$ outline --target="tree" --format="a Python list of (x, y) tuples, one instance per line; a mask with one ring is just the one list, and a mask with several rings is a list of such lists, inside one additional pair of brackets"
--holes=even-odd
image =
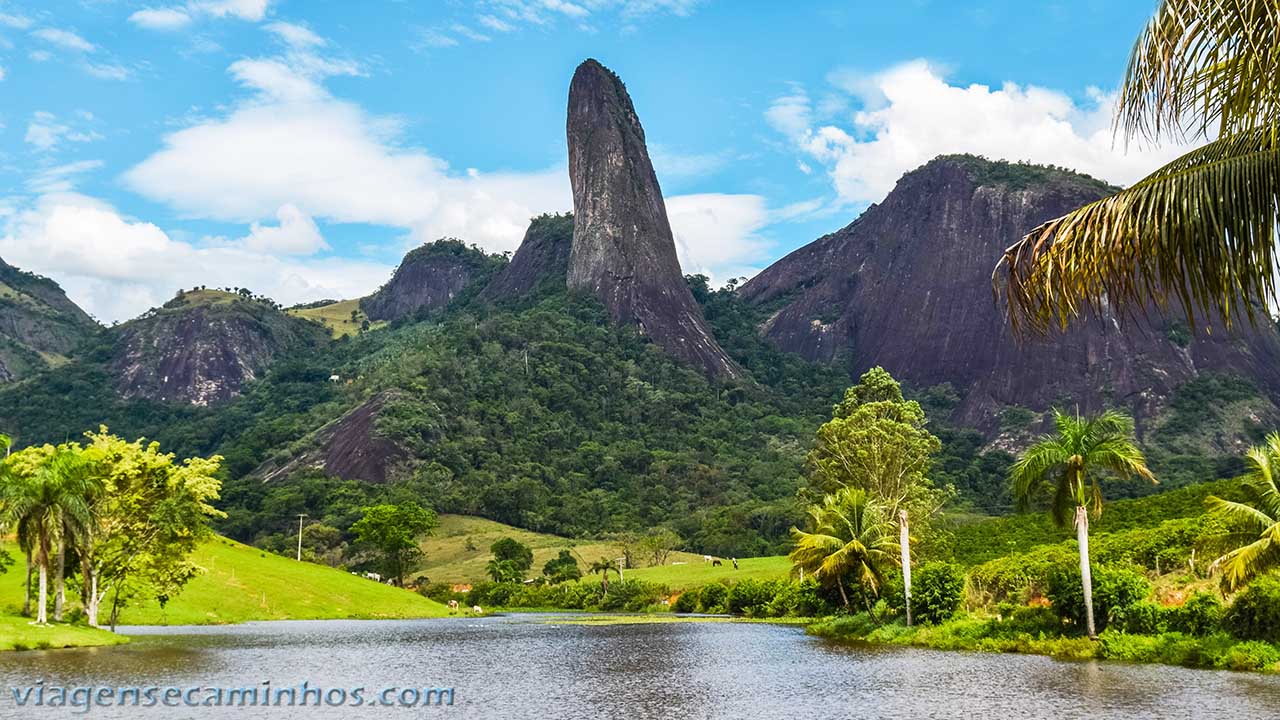
[(1249, 470), (1242, 483), (1249, 500), (1243, 503), (1225, 500), (1216, 496), (1207, 497), (1206, 502), (1211, 514), (1227, 523), (1232, 530), (1213, 539), (1233, 548), (1214, 561), (1211, 568), (1223, 570), (1222, 583), (1228, 591), (1233, 591), (1261, 573), (1280, 566), (1280, 489), (1277, 485), (1277, 477), (1280, 473), (1280, 433), (1270, 433), (1263, 446), (1251, 448), (1247, 455)]
[(493, 561), (500, 563), (509, 563), (518, 575), (518, 580), (523, 580), (525, 574), (533, 565), (533, 554), (532, 549), (516, 540), (508, 537), (504, 537), (491, 544), (490, 551), (493, 556)]
[(847, 579), (858, 588), (867, 611), (871, 612), (870, 596), (877, 596), (884, 583), (884, 571), (894, 563), (896, 546), (884, 508), (874, 503), (869, 493), (860, 488), (845, 487), (826, 497), (819, 503), (809, 508), (810, 532), (792, 527), (794, 547), (789, 556), (793, 565), (802, 569), (826, 587), (838, 586), (845, 608), (850, 606), (845, 584)]
[(608, 590), (608, 576), (610, 571), (618, 572), (621, 577), (621, 573), (615, 561), (603, 556), (602, 558), (590, 564), (589, 570), (591, 574), (601, 574), (601, 580), (602, 592), (607, 594)]
[(1280, 196), (1280, 37), (1280, 13), (1271, 1), (1164, 0), (1134, 46), (1120, 93), (1114, 125), (1126, 141), (1217, 137), (1122, 191), (1043, 224), (1007, 250), (995, 274), (1003, 272), (1013, 323), (1042, 331), (1055, 323), (1062, 325), (1086, 312), (1119, 307), (1140, 310), (1153, 300), (1163, 306), (1174, 295), (1192, 320), (1196, 311), (1217, 316), (1225, 325), (1242, 312), (1252, 321), (1275, 296), (1277, 201)]
[(44, 446), (25, 450), (6, 459), (0, 483), (0, 524), (14, 528), (21, 547), (34, 548), (39, 577), (36, 623), (47, 624), (48, 579), (54, 547), (64, 548), (71, 528), (81, 527), (89, 523), (90, 513), (83, 461), (78, 454), (69, 449)]
[(905, 400), (899, 384), (882, 368), (876, 367), (863, 374), (858, 384), (846, 390), (843, 400), (834, 407), (832, 419), (819, 429), (815, 446), (807, 458), (813, 476), (827, 493), (842, 486), (866, 490), (874, 504), (886, 512), (888, 518), (898, 520), (901, 562), (903, 571), (907, 621), (911, 623), (910, 597), (911, 593), (909, 518), (913, 518), (917, 536), (930, 533), (930, 518), (955, 491), (951, 488), (940, 490), (926, 477), (934, 455), (941, 449), (941, 442), (926, 429), (927, 418), (918, 402)]
[(1103, 500), (1099, 481), (1106, 474), (1126, 478), (1137, 476), (1156, 482), (1154, 475), (1146, 466), (1143, 454), (1133, 441), (1133, 422), (1128, 416), (1110, 409), (1093, 418), (1082, 418), (1054, 410), (1056, 435), (1042, 437), (1023, 454), (1010, 469), (1012, 492), (1020, 510), (1026, 510), (1035, 497), (1045, 490), (1051, 495), (1050, 512), (1055, 524), (1064, 528), (1073, 518), (1077, 535), (1087, 631), (1090, 638), (1097, 638), (1094, 618), (1088, 538), (1089, 513), (1086, 508), (1092, 507), (1095, 517), (1101, 513)]
[(421, 555), (418, 538), (431, 532), (438, 524), (436, 513), (410, 500), (396, 505), (382, 504), (363, 508), (363, 517), (351, 526), (351, 531), (357, 540), (371, 547), (381, 555), (383, 574), (394, 579), (397, 585), (403, 586), (403, 579), (410, 563)]
[(671, 553), (684, 542), (675, 531), (665, 527), (651, 528), (640, 540), (640, 545), (648, 556), (651, 567), (665, 565)]
[(543, 574), (551, 582), (556, 584), (568, 581), (576, 581), (582, 577), (582, 573), (577, 561), (569, 549), (561, 549), (556, 557), (544, 563)]

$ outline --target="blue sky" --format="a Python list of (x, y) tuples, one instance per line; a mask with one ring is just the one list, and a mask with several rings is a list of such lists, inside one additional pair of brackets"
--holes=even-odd
[(564, 113), (568, 83), (576, 63), (594, 56), (619, 73), (629, 87), (648, 136), (686, 272), (707, 272), (717, 281), (754, 273), (790, 250), (846, 224), (890, 189), (898, 176), (941, 152), (966, 152), (1072, 166), (1123, 185), (1177, 153), (1176, 147), (1131, 149), (1114, 146), (1109, 127), (1111, 100), (1133, 40), (1155, 6), (1151, 1), (779, 2), (692, 0), (506, 0), (414, 2), (249, 0), (0, 2), (0, 258), (60, 280), (75, 300), (104, 321), (127, 319), (192, 285), (243, 285), (286, 302), (353, 296), (376, 289), (412, 245), (449, 234), (494, 250), (514, 250), (531, 214), (571, 208), (565, 168)]

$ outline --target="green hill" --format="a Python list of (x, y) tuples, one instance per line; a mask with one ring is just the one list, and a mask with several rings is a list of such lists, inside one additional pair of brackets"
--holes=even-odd
[[(392, 587), (325, 566), (298, 562), (219, 537), (202, 545), (191, 558), (204, 571), (192, 580), (178, 597), (171, 599), (163, 610), (155, 600), (138, 600), (121, 613), (121, 624), (215, 624), (267, 620), (416, 618), (448, 615), (446, 607), (407, 590)], [(0, 578), (0, 612), (16, 616), (22, 604), (22, 585), (24, 573), (18, 563)], [(9, 545), (10, 552), (17, 558), (16, 549)], [(104, 604), (104, 618), (110, 601)]]

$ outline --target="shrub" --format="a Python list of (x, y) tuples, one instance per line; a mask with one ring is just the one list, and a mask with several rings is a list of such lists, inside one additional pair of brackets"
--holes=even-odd
[(1275, 666), (1280, 660), (1280, 649), (1270, 643), (1254, 640), (1233, 645), (1224, 653), (1216, 659), (1215, 666), (1222, 669), (1239, 670), (1263, 670)]
[[(1150, 582), (1141, 574), (1132, 570), (1120, 568), (1095, 568), (1093, 572), (1093, 592), (1095, 625), (1098, 632), (1102, 632), (1113, 618), (1119, 619), (1128, 612), (1130, 608), (1146, 598), (1151, 592)], [(1059, 616), (1082, 630), (1085, 626), (1085, 609), (1079, 569), (1059, 569), (1050, 577), (1048, 596)]]
[(1206, 636), (1218, 631), (1222, 626), (1223, 606), (1221, 601), (1215, 594), (1208, 592), (1198, 592), (1186, 601), (1183, 606), (1169, 610), (1169, 629), (1195, 636)]
[(812, 579), (801, 582), (789, 582), (782, 584), (767, 608), (767, 614), (774, 617), (792, 616), (805, 617), (817, 617), (827, 615), (833, 611), (833, 607), (820, 593), (820, 588)]
[(600, 610), (611, 611), (643, 612), (659, 602), (668, 592), (665, 586), (638, 580), (627, 580), (610, 584), (608, 593), (604, 595), (600, 603)]
[(1242, 592), (1238, 594), (1223, 617), (1223, 625), (1232, 634), (1242, 639), (1275, 642), (1280, 641), (1280, 581), (1273, 577), (1263, 577), (1255, 580)]
[(774, 598), (777, 593), (779, 584), (775, 582), (759, 580), (748, 578), (733, 585), (729, 590), (727, 597), (727, 609), (731, 614), (757, 617), (765, 615), (767, 606)]
[(728, 593), (728, 588), (722, 584), (716, 583), (712, 583), (702, 587), (699, 593), (699, 607), (702, 612), (717, 614), (716, 613), (725, 613)]
[(1051, 607), (1014, 606), (1002, 605), (1000, 612), (1002, 620), (998, 621), (998, 626), (1002, 634), (1025, 634), (1033, 636), (1044, 634), (1056, 634), (1061, 632), (1062, 621)]
[(914, 616), (922, 622), (932, 624), (939, 624), (951, 618), (959, 608), (964, 596), (965, 578), (962, 569), (954, 564), (942, 562), (931, 562), (922, 566), (917, 574), (917, 578), (914, 584), (912, 601)]
[(1169, 628), (1171, 612), (1157, 603), (1143, 600), (1126, 608), (1113, 609), (1109, 618), (1111, 626), (1120, 628), (1126, 633), (1146, 635), (1156, 635), (1164, 632)]
[(698, 611), (698, 590), (690, 589), (677, 597), (672, 607), (674, 612), (683, 613), (692, 613)]

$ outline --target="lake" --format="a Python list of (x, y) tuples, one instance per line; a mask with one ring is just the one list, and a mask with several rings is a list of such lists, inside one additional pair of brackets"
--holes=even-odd
[[(1101, 662), (1061, 662), (1038, 656), (951, 653), (919, 649), (838, 645), (808, 636), (798, 627), (723, 622), (608, 625), (551, 624), (549, 615), (410, 621), (296, 621), (208, 627), (129, 628), (138, 637), (128, 647), (0, 653), (0, 718), (73, 717), (71, 710), (17, 705), (11, 689), (44, 680), (47, 693), (54, 686), (154, 686), (292, 689), (303, 682), (352, 703), (354, 688), (364, 688), (365, 707), (186, 707), (91, 707), (84, 716), (98, 718), (313, 718), (386, 717), (671, 719), (676, 718), (1090, 718), (1264, 718), (1280, 713), (1280, 677)], [(453, 706), (368, 708), (369, 697), (388, 689), (454, 688)]]

